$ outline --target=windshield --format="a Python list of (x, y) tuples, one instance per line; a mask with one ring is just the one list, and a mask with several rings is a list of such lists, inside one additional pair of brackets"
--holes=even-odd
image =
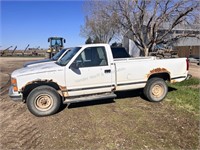
[(54, 55), (51, 59), (54, 60), (58, 60), (62, 54), (67, 50), (65, 49), (63, 49), (61, 50)]
[(52, 39), (51, 42), (52, 46), (62, 46), (61, 43), (61, 39)]
[(67, 64), (73, 57), (81, 48), (82, 47), (76, 47), (74, 48), (68, 52), (65, 56), (60, 59), (57, 63), (58, 64), (62, 66), (67, 65)]

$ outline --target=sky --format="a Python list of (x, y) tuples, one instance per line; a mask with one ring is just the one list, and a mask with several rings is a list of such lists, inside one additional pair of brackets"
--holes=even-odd
[(45, 0), (41, 1), (37, 0), (36, 1), (32, 0), (25, 0), (21, 1), (13, 0), (14, 1), (8, 0), (0, 0), (1, 10), (1, 19), (0, 36), (1, 34), (0, 43), (0, 49), (4, 49), (10, 46), (18, 46), (17, 50), (18, 49), (24, 49), (29, 43), (31, 48), (35, 48), (39, 46), (42, 48), (48, 48), (49, 44), (47, 41), (48, 37), (55, 36), (60, 37), (64, 37), (66, 40), (65, 47), (71, 47), (79, 45), (84, 44), (86, 39), (80, 36), (80, 29), (81, 25), (84, 25), (84, 14), (83, 7), (84, 1), (79, 1), (75, 0), (73, 1), (65, 0), (59, 1)]

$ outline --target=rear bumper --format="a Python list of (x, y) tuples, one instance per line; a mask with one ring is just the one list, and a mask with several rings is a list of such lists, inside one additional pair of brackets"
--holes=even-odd
[(171, 82), (170, 80), (171, 83), (182, 82), (182, 81), (190, 79), (190, 78), (193, 76), (189, 74), (185, 74), (185, 76), (180, 76), (171, 78)]
[(22, 93), (16, 92), (14, 92), (12, 85), (9, 89), (9, 93), (8, 94), (10, 98), (14, 101), (22, 101), (23, 99), (23, 97)]

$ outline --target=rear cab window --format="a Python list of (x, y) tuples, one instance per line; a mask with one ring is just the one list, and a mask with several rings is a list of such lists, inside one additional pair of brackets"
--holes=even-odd
[(114, 59), (121, 58), (130, 58), (130, 56), (127, 52), (125, 48), (121, 47), (111, 47), (111, 49), (113, 56)]

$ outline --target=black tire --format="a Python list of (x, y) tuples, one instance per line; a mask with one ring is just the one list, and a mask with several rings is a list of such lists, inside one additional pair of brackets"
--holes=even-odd
[(155, 78), (157, 77), (153, 78), (148, 80), (146, 85), (144, 89), (144, 94), (149, 101), (154, 102), (159, 102), (163, 100), (166, 96), (168, 92), (168, 87), (166, 83), (163, 79), (159, 78)]
[(46, 116), (54, 114), (59, 110), (61, 103), (60, 95), (59, 95), (55, 89), (49, 86), (39, 86), (31, 91), (28, 96), (26, 101), (27, 105), (28, 108), (30, 112), (36, 116)]

